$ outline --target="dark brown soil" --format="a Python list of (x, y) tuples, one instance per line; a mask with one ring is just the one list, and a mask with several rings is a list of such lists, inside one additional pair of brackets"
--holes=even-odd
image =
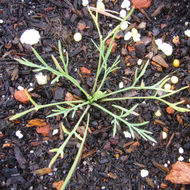
[[(38, 44), (34, 45), (35, 48), (48, 64), (52, 64), (51, 53), (58, 58), (57, 43), (61, 39), (64, 48), (68, 51), (70, 60), (69, 71), (74, 78), (78, 79), (84, 88), (90, 92), (95, 77), (98, 60), (98, 52), (92, 44), (91, 39), (98, 43), (98, 34), (93, 22), (86, 8), (81, 5), (82, 0), (23, 0), (0, 0), (0, 18), (3, 22), (0, 26), (0, 83), (1, 87), (0, 94), (0, 189), (9, 189), (13, 190), (30, 189), (40, 190), (45, 189), (53, 189), (52, 184), (56, 181), (64, 180), (72, 164), (78, 149), (76, 138), (69, 144), (66, 150), (64, 159), (58, 159), (51, 173), (39, 177), (31, 172), (35, 170), (47, 167), (53, 155), (49, 150), (60, 146), (62, 142), (60, 134), (52, 135), (53, 129), (58, 129), (61, 122), (71, 129), (81, 113), (77, 113), (76, 119), (72, 119), (70, 115), (65, 120), (60, 117), (45, 118), (51, 111), (46, 109), (31, 113), (13, 122), (9, 121), (10, 117), (16, 113), (23, 111), (32, 107), (30, 103), (24, 104), (16, 100), (13, 96), (19, 85), (28, 89), (33, 87), (32, 95), (38, 103), (45, 104), (65, 99), (65, 94), (69, 92), (78, 96), (83, 96), (81, 92), (69, 82), (63, 79), (58, 83), (51, 86), (50, 81), (44, 86), (38, 86), (32, 69), (19, 64), (13, 58), (23, 57), (32, 61), (37, 62), (36, 58), (30, 50), (19, 42), (20, 35), (27, 29), (33, 28), (39, 31), (42, 38)], [(166, 105), (155, 101), (139, 101), (139, 106), (137, 110), (141, 117), (130, 118), (135, 122), (143, 121), (151, 121), (144, 128), (152, 132), (158, 143), (154, 144), (140, 139), (125, 138), (123, 132), (126, 128), (122, 125), (115, 138), (112, 137), (112, 130), (111, 119), (108, 114), (93, 108), (91, 116), (90, 127), (92, 133), (88, 134), (84, 153), (67, 189), (106, 190), (139, 190), (160, 189), (165, 185), (166, 190), (189, 189), (188, 185), (176, 185), (164, 180), (172, 164), (176, 162), (180, 155), (178, 150), (181, 146), (185, 151), (182, 155), (185, 162), (190, 162), (190, 120), (189, 113), (175, 113), (170, 115), (166, 111)], [(129, 51), (128, 46), (133, 46), (135, 42), (125, 42), (122, 37), (116, 41), (118, 45), (115, 53), (111, 55), (110, 60), (114, 59), (117, 55), (121, 55), (120, 70), (110, 76), (103, 88), (114, 91), (122, 80), (128, 86), (133, 78), (132, 74), (126, 76), (126, 71), (134, 72), (136, 67), (140, 67), (136, 63), (139, 57), (145, 60), (145, 56), (151, 51), (155, 55), (163, 53), (154, 48), (153, 39), (163, 38), (165, 42), (172, 44), (174, 50), (172, 56), (167, 57), (163, 56), (169, 67), (167, 68), (161, 67), (162, 71), (152, 65), (148, 66), (147, 71), (143, 78), (145, 84), (149, 85), (154, 83), (168, 74), (174, 72), (179, 79), (179, 83), (175, 85), (176, 89), (190, 84), (190, 38), (184, 35), (184, 31), (190, 28), (190, 0), (153, 0), (151, 6), (143, 11), (136, 10), (129, 21), (136, 27), (142, 22), (146, 22), (146, 28), (138, 30), (144, 38), (151, 39), (149, 43), (135, 51)], [(49, 137), (44, 137), (36, 132), (36, 127), (26, 127), (27, 122), (35, 118), (44, 119), (50, 126), (50, 132)], [(101, 15), (99, 21), (103, 35), (105, 35), (118, 24), (117, 20)], [(85, 23), (86, 27), (82, 32), (83, 40), (77, 43), (73, 39), (73, 34), (78, 30), (77, 26), (79, 22)], [(121, 0), (106, 0), (106, 8), (120, 13)], [(189, 91), (187, 89), (168, 99), (172, 102), (177, 101), (185, 97), (188, 105), (190, 101)], [(84, 77), (80, 72), (80, 68), (84, 66), (92, 71), (92, 75)], [(148, 177), (142, 178), (139, 172), (143, 169), (147, 169), (149, 173)], [(172, 64), (174, 59), (179, 59), (181, 63), (179, 68), (175, 68)], [(155, 117), (154, 112), (159, 109), (163, 112), (159, 120)], [(179, 35), (180, 43), (176, 45), (172, 43), (173, 37)], [(123, 102), (124, 106), (130, 108), (136, 101)], [(162, 140), (162, 131), (166, 131), (168, 135), (166, 140)], [(15, 133), (20, 130), (24, 138), (18, 138)], [(131, 145), (135, 142), (140, 144), (130, 151)], [(162, 7), (159, 12), (155, 12), (158, 7)], [(111, 111), (111, 105), (105, 104)], [(179, 117), (184, 121), (180, 125)], [(97, 2), (92, 0), (91, 5)], [(131, 58), (126, 61), (127, 55)], [(164, 164), (169, 165), (163, 169)], [(153, 17), (153, 13), (158, 15)]]

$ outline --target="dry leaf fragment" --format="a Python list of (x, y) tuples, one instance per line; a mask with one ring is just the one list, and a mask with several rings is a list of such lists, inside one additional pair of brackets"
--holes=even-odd
[(14, 96), (15, 99), (23, 103), (25, 103), (29, 102), (28, 95), (27, 97), (26, 92), (29, 94), (27, 90), (28, 89), (23, 89), (25, 90), (21, 90), (15, 91)]
[(37, 119), (34, 119), (30, 120), (26, 126), (28, 127), (39, 126), (43, 126), (47, 125), (46, 121), (43, 119), (35, 118)]
[(36, 132), (44, 136), (49, 136), (50, 128), (50, 126), (48, 125), (44, 126), (39, 126), (36, 128)]
[(42, 176), (52, 172), (54, 170), (51, 168), (43, 168), (36, 170), (33, 171), (31, 172), (40, 176)]
[(65, 97), (65, 101), (73, 101), (74, 99), (73, 95), (69, 92), (67, 92)]
[(178, 184), (190, 184), (190, 163), (183, 162), (177, 161), (176, 163), (172, 165), (172, 168), (170, 172), (165, 178), (165, 180), (167, 180), (173, 183)]
[(65, 181), (61, 180), (57, 182), (54, 182), (52, 185), (52, 187), (58, 190), (61, 190), (61, 188), (64, 182)]
[(152, 59), (153, 61), (166, 68), (170, 67), (169, 66), (166, 62), (162, 57), (162, 56), (158, 54), (159, 55), (154, 56)]
[[(111, 45), (112, 45), (112, 49), (111, 52), (114, 53), (115, 52), (117, 47), (117, 43), (114, 41), (116, 40), (114, 40)], [(111, 38), (106, 41), (106, 45), (109, 46), (112, 40), (112, 38)]]
[(151, 4), (152, 0), (131, 0), (132, 3), (135, 8), (138, 9), (148, 8)]

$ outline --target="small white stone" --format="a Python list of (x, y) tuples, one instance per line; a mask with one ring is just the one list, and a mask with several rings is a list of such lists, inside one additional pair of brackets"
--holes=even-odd
[(38, 73), (35, 75), (37, 82), (39, 85), (43, 85), (47, 84), (47, 75), (43, 75), (43, 73), (41, 72), (39, 73)]
[(138, 59), (137, 64), (140, 66), (142, 63), (142, 59)]
[(34, 152), (34, 150), (31, 150), (30, 153), (33, 154)]
[(183, 154), (184, 152), (184, 150), (181, 146), (178, 150), (180, 154)]
[(119, 87), (120, 89), (124, 88), (124, 83), (122, 82), (119, 83)]
[(89, 1), (87, 0), (82, 0), (82, 4), (83, 6), (87, 6), (89, 3)]
[(40, 38), (41, 38), (39, 32), (37, 30), (33, 29), (27, 29), (29, 30), (25, 30), (23, 34), (21, 35), (20, 40), (22, 44), (26, 43), (25, 44), (33, 45), (39, 42)]
[(128, 24), (127, 21), (125, 21), (121, 24), (121, 28), (120, 26), (121, 30), (126, 30), (128, 28)]
[(82, 40), (82, 37), (81, 33), (78, 32), (74, 34), (74, 39), (77, 43), (78, 42)]
[(60, 129), (54, 129), (52, 133), (53, 136), (57, 134), (58, 134), (59, 130)]
[(162, 132), (162, 138), (164, 141), (167, 137), (167, 133), (163, 131)]
[(126, 10), (122, 9), (120, 12), (120, 17), (124, 19), (125, 18), (127, 14)]
[(173, 47), (171, 45), (164, 42), (161, 47), (162, 52), (167, 56), (171, 56), (173, 52)]
[(171, 81), (173, 84), (177, 84), (179, 80), (177, 76), (173, 76), (171, 77)]
[(154, 113), (156, 117), (160, 117), (162, 114), (160, 110), (158, 110)]
[(19, 90), (24, 90), (24, 87), (23, 87), (19, 85), (17, 88)]
[(163, 42), (162, 41), (161, 39), (157, 39), (156, 41), (155, 39), (155, 43), (158, 47), (158, 50), (160, 50)]
[(188, 22), (185, 22), (185, 26), (188, 26)]
[(34, 84), (32, 82), (28, 84), (31, 86), (32, 88)]
[(168, 83), (167, 82), (164, 86), (164, 89), (167, 90), (171, 90), (171, 85)]
[(128, 31), (129, 32), (126, 32), (124, 36), (124, 40), (127, 41), (132, 37), (132, 32)]
[(142, 169), (140, 173), (141, 173), (141, 177), (147, 177), (149, 175), (149, 171), (145, 169)]
[(184, 34), (188, 37), (190, 37), (190, 29), (188, 29), (184, 31)]
[(178, 161), (184, 161), (184, 157), (180, 155), (178, 158)]
[(122, 132), (124, 133), (125, 138), (131, 138), (132, 137), (131, 133), (130, 133), (127, 131)]
[(134, 42), (136, 42), (140, 41), (140, 35), (137, 30), (136, 28), (132, 28), (131, 33), (132, 31), (132, 37)]
[(190, 109), (190, 104), (187, 104), (187, 108)]
[(105, 6), (103, 2), (101, 1), (103, 0), (98, 0), (96, 7), (100, 10), (105, 10)]
[(169, 165), (171, 163), (169, 159), (167, 162)]
[(86, 161), (83, 161), (83, 162), (84, 167), (87, 163)]
[(33, 91), (35, 89), (33, 88), (29, 88), (28, 91), (29, 92)]
[(168, 167), (168, 164), (166, 163), (163, 165), (166, 167)]
[(124, 0), (121, 5), (121, 8), (126, 8), (128, 10), (130, 8), (131, 2), (128, 0)]
[(18, 132), (17, 130), (15, 134), (19, 139), (23, 138), (23, 135), (19, 129)]
[(4, 21), (1, 19), (0, 20), (0, 24), (3, 24)]

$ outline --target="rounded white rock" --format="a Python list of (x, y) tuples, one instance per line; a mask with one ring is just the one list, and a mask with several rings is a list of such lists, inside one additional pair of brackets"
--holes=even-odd
[(23, 44), (33, 45), (39, 42), (40, 38), (41, 38), (39, 32), (37, 30), (33, 29), (27, 29), (29, 30), (25, 30), (21, 36), (20, 38), (20, 42)]
[(78, 42), (82, 40), (82, 37), (81, 33), (78, 32), (74, 34), (74, 39), (77, 43)]
[(19, 139), (23, 138), (23, 135), (19, 129), (18, 132), (17, 130), (15, 134)]
[(141, 175), (141, 177), (147, 177), (149, 175), (149, 171), (145, 169), (142, 169), (140, 173)]
[(179, 80), (177, 76), (173, 76), (171, 77), (171, 81), (173, 84), (177, 84)]
[(178, 150), (180, 154), (183, 154), (184, 152), (184, 150), (181, 146)]
[(127, 21), (125, 21), (121, 24), (121, 28), (120, 26), (121, 30), (126, 30), (128, 28), (128, 24)]
[(129, 32), (126, 32), (124, 36), (124, 40), (127, 41), (130, 39), (131, 39), (132, 35), (132, 32), (128, 31)]
[(190, 37), (190, 29), (188, 29), (184, 31), (184, 34), (188, 37)]
[(87, 6), (89, 3), (89, 1), (87, 0), (82, 0), (82, 4), (83, 6)]
[(43, 73), (41, 72), (39, 73), (38, 73), (35, 75), (37, 82), (39, 85), (43, 85), (47, 84), (48, 79), (47, 81), (47, 75), (43, 75)]
[(123, 133), (126, 139), (127, 138), (131, 138), (132, 137), (131, 133), (127, 132), (129, 131), (124, 131)]
[(124, 19), (125, 18), (127, 14), (126, 10), (122, 9), (120, 12), (120, 17)]

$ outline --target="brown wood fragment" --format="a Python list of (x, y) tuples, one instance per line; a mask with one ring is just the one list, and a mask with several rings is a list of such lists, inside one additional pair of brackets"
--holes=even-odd
[(152, 59), (153, 61), (157, 63), (163, 67), (168, 68), (169, 66), (166, 62), (161, 55), (157, 54), (159, 55), (154, 56)]
[(164, 172), (169, 173), (169, 169), (163, 165), (160, 164), (154, 161), (153, 160), (153, 165), (161, 171)]
[(151, 179), (147, 177), (146, 176), (146, 181), (148, 185), (154, 189), (155, 187), (154, 183), (153, 183), (152, 179)]
[(95, 149), (93, 149), (86, 153), (83, 153), (82, 158), (83, 159), (92, 155), (97, 151), (96, 147)]
[(171, 143), (171, 142), (174, 137), (175, 133), (172, 133), (172, 134), (166, 146), (166, 150), (168, 148)]
[(161, 12), (164, 7), (164, 4), (161, 4), (151, 15), (151, 17), (155, 17)]

